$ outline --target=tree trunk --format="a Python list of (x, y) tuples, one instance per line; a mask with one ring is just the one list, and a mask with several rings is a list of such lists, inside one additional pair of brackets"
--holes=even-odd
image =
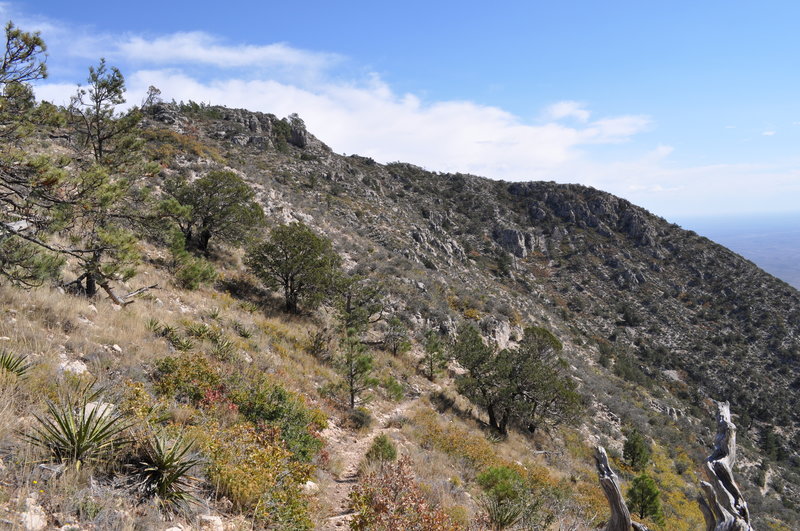
[(494, 408), (492, 404), (487, 404), (487, 411), (489, 419), (489, 423), (491, 427), (499, 431), (499, 426), (497, 420), (496, 414)]
[(634, 522), (632, 522), (630, 513), (625, 502), (620, 488), (618, 478), (609, 465), (606, 452), (603, 447), (599, 446), (595, 448), (595, 460), (600, 484), (608, 501), (611, 511), (611, 516), (605, 527), (605, 531), (631, 531), (632, 528), (641, 531), (648, 529), (637, 522), (638, 527), (634, 527)]
[(704, 470), (709, 482), (701, 482), (704, 497), (697, 498), (705, 518), (707, 531), (752, 531), (748, 507), (733, 477), (732, 469), (736, 458), (736, 426), (731, 422), (729, 402), (719, 402), (717, 406), (717, 430), (714, 449), (706, 461)]
[(93, 273), (86, 273), (85, 282), (85, 290), (86, 296), (91, 298), (95, 296), (97, 292), (97, 286), (95, 277)]
[(509, 415), (507, 411), (502, 414), (498, 429), (503, 436), (507, 436), (508, 432), (508, 427)]
[(207, 258), (209, 255), (209, 242), (211, 237), (211, 233), (206, 229), (202, 229), (198, 235), (197, 247)]

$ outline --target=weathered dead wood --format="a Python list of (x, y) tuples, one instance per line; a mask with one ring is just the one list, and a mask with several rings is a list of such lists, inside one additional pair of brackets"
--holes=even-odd
[(610, 467), (605, 449), (601, 445), (595, 448), (595, 458), (598, 474), (600, 484), (608, 501), (611, 511), (611, 516), (605, 527), (605, 531), (630, 531), (633, 529), (637, 531), (648, 531), (647, 527), (637, 522), (632, 521), (631, 516), (623, 497), (617, 476)]
[(156, 284), (138, 289), (123, 296), (117, 295), (108, 282), (99, 282), (100, 287), (107, 293), (112, 302), (120, 306), (124, 307), (136, 301), (131, 299), (137, 295), (152, 289), (155, 289), (159, 286)]
[[(701, 482), (702, 494), (698, 496), (698, 502), (706, 522), (706, 531), (752, 531), (748, 507), (733, 477), (732, 471), (736, 457), (736, 426), (731, 422), (729, 402), (719, 402), (717, 406), (717, 430), (714, 449), (705, 462), (704, 470), (709, 482)], [(604, 531), (647, 531), (646, 526), (632, 521), (629, 511), (622, 495), (616, 474), (611, 470), (604, 448), (597, 446), (595, 456), (600, 484), (608, 501), (611, 511), (611, 516)]]
[(731, 422), (729, 402), (719, 402), (717, 406), (717, 430), (714, 449), (705, 462), (704, 470), (709, 482), (701, 482), (702, 494), (698, 499), (705, 518), (707, 531), (752, 531), (748, 507), (733, 477), (732, 471), (736, 457), (736, 426)]
[(131, 292), (130, 292), (124, 296), (125, 299), (129, 299), (153, 289), (158, 289), (158, 284), (154, 284), (152, 285), (140, 288)]

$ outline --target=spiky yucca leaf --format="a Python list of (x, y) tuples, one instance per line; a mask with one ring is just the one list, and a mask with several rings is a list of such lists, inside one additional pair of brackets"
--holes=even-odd
[(28, 357), (24, 355), (16, 355), (10, 352), (4, 350), (0, 352), (0, 369), (13, 374), (20, 378), (24, 378), (29, 369), (32, 367), (32, 364), (26, 362)]
[(191, 469), (202, 461), (191, 456), (193, 442), (184, 440), (181, 435), (171, 443), (164, 435), (154, 435), (146, 442), (138, 459), (128, 467), (133, 471), (136, 489), (143, 495), (147, 497), (157, 497), (168, 510), (177, 510), (183, 505), (194, 502), (195, 498), (192, 492), (197, 481), (190, 473)]
[(101, 396), (102, 390), (92, 391), (90, 384), (64, 396), (59, 402), (47, 401), (47, 416), (34, 415), (39, 424), (33, 428), (33, 433), (24, 436), (32, 443), (48, 450), (54, 458), (64, 463), (79, 465), (88, 461), (100, 460), (115, 448), (130, 442), (127, 438), (122, 437), (122, 433), (132, 426), (133, 422), (125, 419), (120, 413), (104, 403), (93, 402)]

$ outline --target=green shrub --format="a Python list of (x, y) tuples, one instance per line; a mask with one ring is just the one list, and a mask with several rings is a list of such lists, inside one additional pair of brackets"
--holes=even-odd
[(168, 356), (156, 362), (156, 371), (154, 375), (156, 393), (196, 404), (209, 394), (220, 390), (222, 382), (219, 369), (206, 358), (198, 355), (182, 354), (178, 357)]
[(194, 290), (198, 289), (201, 285), (211, 283), (215, 281), (217, 277), (217, 273), (212, 264), (204, 258), (198, 257), (193, 255), (186, 250), (186, 245), (184, 237), (180, 232), (176, 231), (173, 235), (170, 245), (170, 250), (172, 254), (173, 271), (177, 285), (185, 289)]
[(487, 496), (503, 502), (507, 501), (512, 502), (518, 501), (522, 498), (526, 488), (524, 480), (520, 474), (515, 470), (506, 466), (491, 466), (479, 474), (476, 478), (477, 483), (483, 488)]
[(372, 423), (373, 419), (371, 413), (365, 408), (359, 407), (350, 410), (348, 414), (348, 424), (355, 429), (364, 429), (369, 427)]
[(262, 375), (252, 379), (241, 378), (231, 383), (229, 394), (231, 401), (237, 405), (241, 414), (255, 424), (265, 424), (279, 429), (280, 437), (290, 451), (301, 461), (310, 462), (324, 446), (324, 442), (317, 433), (326, 427), (327, 423), (324, 413), (317, 409), (309, 408), (302, 397), (271, 381), (268, 377)]
[(259, 431), (250, 425), (237, 424), (227, 427), (209, 425), (198, 427), (195, 436), (210, 459), (207, 468), (209, 483), (213, 485), (218, 495), (228, 498), (237, 510), (248, 512), (265, 527), (282, 529), (303, 530), (312, 528), (306, 498), (302, 493), (302, 487), (310, 477), (313, 469), (311, 465), (298, 462), (275, 435), (268, 431)]
[(365, 456), (366, 461), (370, 463), (375, 462), (385, 462), (394, 461), (397, 457), (397, 450), (395, 445), (386, 434), (381, 434), (374, 438), (372, 443)]
[(387, 397), (396, 402), (401, 400), (405, 395), (405, 389), (401, 383), (397, 379), (390, 375), (383, 379), (381, 384), (385, 390)]
[(213, 265), (203, 258), (189, 256), (182, 261), (175, 271), (175, 278), (178, 285), (183, 288), (191, 290), (197, 290), (201, 285), (213, 283), (217, 277), (217, 273)]

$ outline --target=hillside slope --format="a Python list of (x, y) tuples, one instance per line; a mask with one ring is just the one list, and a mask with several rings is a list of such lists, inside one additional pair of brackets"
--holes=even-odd
[(574, 358), (593, 367), (596, 361), (623, 378), (663, 392), (665, 399), (652, 407), (704, 419), (708, 414), (697, 408), (708, 398), (729, 400), (757, 446), (764, 447), (783, 463), (797, 468), (798, 393), (800, 389), (800, 293), (729, 250), (608, 193), (579, 185), (561, 185), (547, 182), (509, 183), (468, 175), (436, 173), (405, 163), (382, 165), (362, 156), (339, 156), (305, 130), (300, 120), (284, 142), (271, 115), (211, 107), (194, 114), (171, 115), (179, 130), (194, 132), (225, 154), (227, 162), (263, 188), (264, 204), (275, 220), (301, 219), (326, 232), (352, 261), (351, 267), (369, 272), (390, 285), (397, 309), (416, 325), (432, 324), (452, 333), (462, 318), (478, 321), (486, 334), (503, 344), (521, 333), (521, 322), (546, 324), (570, 342)]
[[(305, 129), (302, 120), (213, 106), (158, 103), (148, 108), (140, 130), (146, 156), (161, 165), (155, 183), (175, 174), (191, 179), (221, 168), (236, 172), (252, 185), (271, 225), (300, 220), (331, 239), (346, 268), (379, 283), (385, 295), (385, 314), (400, 318), (413, 339), (410, 352), (393, 357), (381, 344), (387, 323), (377, 323), (365, 341), (375, 349), (377, 377), (371, 388), (373, 426), (344, 407), (334, 388), (339, 380), (328, 358), (314, 345), (333, 329), (330, 307), (302, 317), (283, 315), (274, 297), (245, 272), (239, 250), (217, 245), (212, 255), (221, 278), (212, 286), (188, 292), (171, 281), (168, 253), (157, 241), (144, 244), (146, 260), (130, 288), (158, 283), (161, 289), (119, 312), (106, 300), (89, 301), (48, 287), (27, 297), (14, 288), (2, 287), (6, 313), (0, 331), (11, 349), (29, 352), (36, 363), (33, 376), (10, 393), (18, 399), (6, 414), (2, 439), (10, 479), (4, 507), (18, 515), (44, 504), (50, 524), (64, 525), (74, 513), (82, 525), (126, 529), (160, 520), (155, 506), (130, 506), (120, 485), (102, 482), (87, 489), (79, 474), (48, 482), (53, 497), (30, 482), (41, 473), (12, 433), (29, 428), (64, 382), (65, 365), (81, 363), (134, 412), (137, 400), (168, 416), (168, 429), (192, 434), (213, 466), (204, 473), (203, 507), (180, 517), (191, 524), (203, 515), (222, 514), (227, 529), (264, 525), (340, 528), (357, 514), (347, 499), (350, 489), (378, 472), (364, 457), (375, 436), (385, 434), (411, 461), (413, 482), (398, 468), (396, 479), (434, 508), (431, 517), (478, 527), (486, 518), (478, 476), (500, 466), (522, 476), (540, 501), (529, 525), (587, 529), (600, 525), (607, 514), (593, 469), (591, 445), (607, 446), (626, 481), (635, 476), (618, 455), (631, 428), (642, 432), (654, 450), (649, 472), (657, 478), (664, 499), (667, 529), (696, 529), (702, 520), (694, 504), (699, 464), (712, 443), (713, 400), (730, 400), (739, 425), (741, 450), (738, 476), (760, 528), (786, 529), (800, 518), (800, 459), (798, 448), (800, 373), (800, 293), (732, 252), (610, 194), (587, 187), (544, 182), (508, 183), (469, 175), (436, 173), (405, 163), (379, 164), (367, 157), (338, 155)], [(516, 431), (503, 441), (485, 429), (483, 413), (455, 392), (454, 378), (463, 370), (452, 362), (447, 372), (432, 382), (421, 375), (422, 333), (432, 329), (452, 338), (462, 322), (472, 322), (499, 348), (516, 345), (528, 325), (546, 326), (562, 341), (569, 374), (577, 383), (586, 411), (578, 424), (533, 436)], [(247, 449), (265, 445), (285, 457), (294, 482), (286, 487), (302, 504), (273, 495), (279, 509), (267, 515), (261, 502), (252, 504), (250, 471), (234, 464), (234, 448), (217, 446), (209, 433)], [(42, 130), (36, 148), (44, 153), (66, 149), (63, 131)], [(273, 402), (268, 415), (242, 421), (254, 399)], [(273, 471), (263, 462), (265, 482)]]

